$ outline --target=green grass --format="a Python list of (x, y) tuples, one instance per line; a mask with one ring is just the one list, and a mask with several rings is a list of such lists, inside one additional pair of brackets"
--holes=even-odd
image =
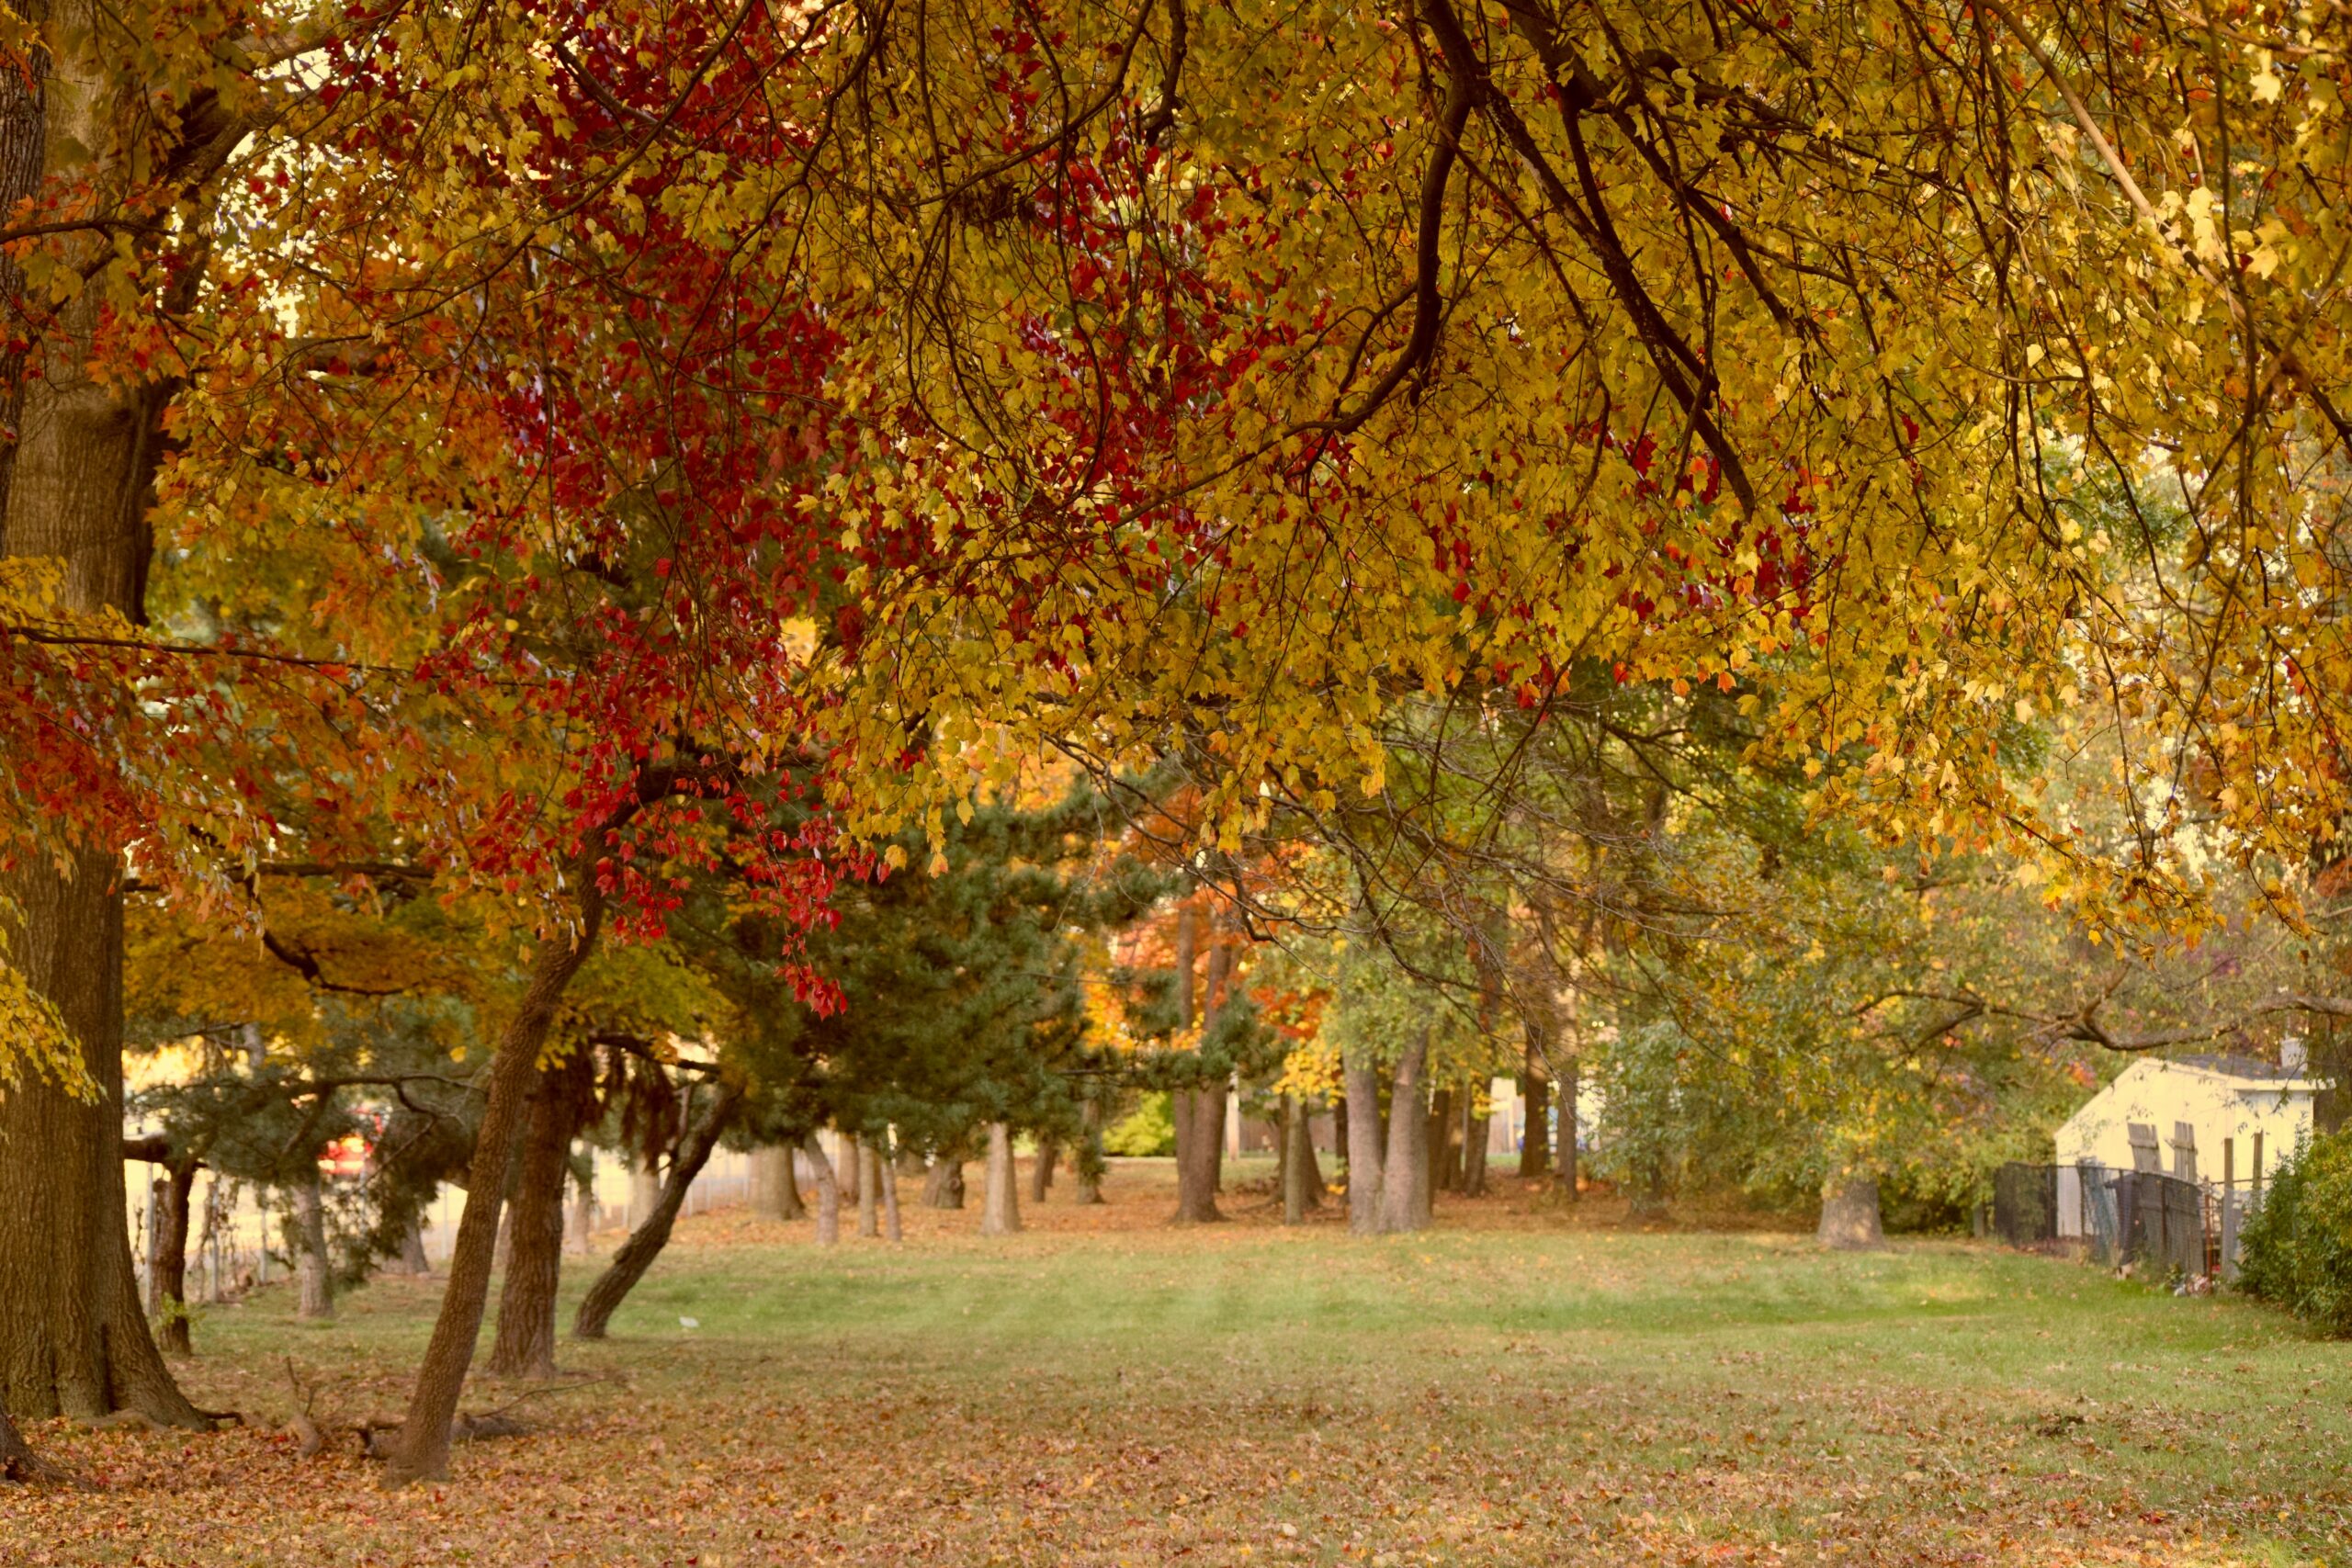
[[(282, 1440), (41, 1434), (114, 1491), (51, 1495), (0, 1524), (0, 1562), (291, 1562), (296, 1545), (327, 1562), (2352, 1562), (2352, 1354), (2238, 1301), (2170, 1298), (2077, 1265), (1951, 1242), (1905, 1242), (1881, 1255), (1831, 1256), (1785, 1234), (1644, 1234), (1478, 1206), (1468, 1228), (1362, 1242), (1330, 1225), (1164, 1230), (1149, 1179), (1130, 1173), (1111, 1211), (1046, 1210), (1047, 1229), (993, 1243), (968, 1234), (969, 1216), (919, 1216), (905, 1247), (853, 1242), (824, 1255), (794, 1228), (697, 1221), (622, 1312), (608, 1344), (564, 1348), (569, 1369), (612, 1381), (526, 1403), (544, 1433), (467, 1450), (442, 1492), (383, 1500), (356, 1457), (294, 1460)], [(276, 1293), (199, 1320), (199, 1396), (285, 1416), (288, 1356), (334, 1416), (393, 1416), (429, 1323), (430, 1290), (391, 1280), (348, 1299), (332, 1325), (295, 1324)], [(277, 1543), (240, 1557), (241, 1532)], [(469, 1407), (512, 1397), (485, 1386)]]

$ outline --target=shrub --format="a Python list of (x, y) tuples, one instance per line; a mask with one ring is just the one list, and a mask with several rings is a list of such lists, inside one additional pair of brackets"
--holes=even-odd
[(1165, 1090), (1144, 1094), (1136, 1111), (1106, 1129), (1102, 1141), (1105, 1153), (1130, 1157), (1172, 1155), (1175, 1147), (1175, 1134), (1170, 1096)]
[(2249, 1220), (2241, 1237), (2240, 1289), (2307, 1319), (2333, 1337), (2352, 1337), (2352, 1130), (2323, 1135), (2304, 1145), (2277, 1171), (2259, 1213)]

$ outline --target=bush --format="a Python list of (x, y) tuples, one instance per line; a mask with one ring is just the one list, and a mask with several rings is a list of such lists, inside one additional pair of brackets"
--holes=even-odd
[(1103, 1135), (1103, 1148), (1107, 1154), (1131, 1157), (1172, 1155), (1176, 1145), (1170, 1094), (1161, 1091), (1144, 1094), (1136, 1111), (1108, 1127)]
[(2239, 1288), (2307, 1319), (2333, 1337), (2352, 1337), (2352, 1130), (2323, 1135), (2303, 1146), (2280, 1168), (2267, 1191), (2263, 1207), (2247, 1224), (2242, 1235)]

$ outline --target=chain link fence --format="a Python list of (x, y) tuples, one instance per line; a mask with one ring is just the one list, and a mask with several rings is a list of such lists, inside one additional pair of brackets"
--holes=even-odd
[(2258, 1184), (2206, 1184), (2152, 1171), (2120, 1171), (2096, 1164), (2039, 1165), (2012, 1162), (1996, 1172), (1990, 1224), (1992, 1232), (2009, 1246), (2024, 1249), (2081, 1256), (2109, 1267), (2132, 1266), (2143, 1273), (2189, 1280), (2235, 1277), (2239, 1231), (2262, 1195)]

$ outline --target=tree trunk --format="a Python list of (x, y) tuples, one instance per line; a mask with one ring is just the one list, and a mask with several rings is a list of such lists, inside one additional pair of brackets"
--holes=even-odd
[(858, 1140), (846, 1134), (837, 1132), (835, 1138), (838, 1157), (834, 1163), (836, 1182), (840, 1185), (842, 1201), (845, 1205), (861, 1201), (860, 1168), (856, 1152)]
[(1422, 1109), (1425, 1095), (1424, 1077), (1430, 1038), (1425, 1029), (1400, 1058), (1394, 1074), (1381, 1201), (1380, 1229), (1389, 1232), (1415, 1231), (1426, 1226), (1430, 1217), (1429, 1122)]
[(1179, 1205), (1171, 1223), (1181, 1224), (1221, 1222), (1224, 1218), (1216, 1202), (1221, 1161), (1226, 1093), (1222, 1084), (1209, 1083), (1180, 1094), (1172, 1103), (1183, 1118), (1178, 1157)]
[(604, 1339), (612, 1314), (650, 1268), (668, 1240), (694, 1180), (700, 1175), (722, 1136), (745, 1103), (745, 1093), (734, 1084), (722, 1084), (708, 1111), (686, 1132), (673, 1154), (661, 1196), (645, 1222), (633, 1230), (602, 1274), (592, 1283), (576, 1314), (572, 1335), (577, 1339)]
[(424, 1247), (423, 1223), (421, 1217), (412, 1218), (404, 1229), (401, 1253), (401, 1271), (413, 1277), (428, 1277), (431, 1273), (431, 1265)]
[(586, 1258), (591, 1254), (595, 1201), (591, 1187), (585, 1180), (573, 1183), (572, 1194), (566, 1210), (564, 1248), (567, 1254)]
[(1557, 1115), (1559, 1125), (1554, 1173), (1555, 1190), (1572, 1202), (1579, 1197), (1578, 1176), (1579, 1153), (1577, 1121), (1577, 1107), (1579, 1086), (1579, 1064), (1573, 1055), (1564, 1064), (1557, 1088)]
[(1033, 1204), (1043, 1206), (1052, 1184), (1055, 1166), (1058, 1158), (1058, 1145), (1052, 1137), (1040, 1135), (1030, 1178), (1030, 1200)]
[(885, 1238), (890, 1242), (899, 1244), (903, 1238), (898, 1188), (899, 1163), (896, 1159), (884, 1159), (879, 1165), (876, 1173), (881, 1191)]
[(1438, 1089), (1431, 1096), (1427, 1134), (1430, 1149), (1431, 1186), (1445, 1191), (1458, 1189), (1460, 1169), (1458, 1140), (1460, 1119), (1456, 1092), (1449, 1087)]
[(984, 1236), (1017, 1233), (1022, 1227), (1018, 1208), (1014, 1164), (1010, 1129), (1003, 1122), (989, 1123), (983, 1207), (980, 1232)]
[(1343, 1069), (1343, 1092), (1335, 1097), (1332, 1104), (1333, 1135), (1335, 1166), (1343, 1169), (1349, 1166), (1351, 1145), (1350, 1113), (1350, 1100), (1344, 1089), (1344, 1073)]
[(292, 1221), (290, 1239), (293, 1245), (298, 1289), (297, 1317), (320, 1320), (333, 1315), (333, 1286), (331, 1259), (328, 1253), (321, 1177), (313, 1160), (291, 1183)]
[(797, 1220), (808, 1213), (799, 1201), (799, 1178), (793, 1168), (793, 1145), (786, 1143), (763, 1143), (751, 1153), (751, 1209), (753, 1217), (762, 1220)]
[(0, 1482), (26, 1483), (33, 1481), (61, 1479), (61, 1472), (38, 1456), (24, 1440), (5, 1409), (0, 1409)]
[(160, 1201), (152, 1223), (156, 1228), (158, 1245), (153, 1248), (150, 1281), (150, 1314), (156, 1325), (161, 1349), (172, 1355), (192, 1354), (191, 1333), (186, 1287), (187, 1247), (191, 1221), (192, 1186), (199, 1163), (185, 1157), (166, 1167), (167, 1175), (153, 1185)]
[(1346, 1139), (1349, 1156), (1347, 1186), (1351, 1230), (1357, 1235), (1376, 1235), (1382, 1231), (1382, 1201), (1385, 1183), (1382, 1155), (1376, 1067), (1368, 1055), (1358, 1050), (1343, 1057), (1343, 1074), (1347, 1084), (1346, 1104), (1350, 1120)]
[(1871, 1250), (1884, 1246), (1878, 1180), (1873, 1173), (1853, 1172), (1834, 1177), (1826, 1184), (1816, 1238), (1824, 1245), (1838, 1250)]
[(1306, 1199), (1306, 1207), (1311, 1211), (1320, 1209), (1328, 1190), (1312, 1137), (1312, 1112), (1301, 1107), (1300, 1157), (1304, 1165)]
[(1520, 1156), (1519, 1175), (1524, 1180), (1539, 1180), (1550, 1173), (1549, 1082), (1538, 1071), (1532, 1047), (1520, 1083), (1524, 1103), (1525, 1130)]
[[(36, 1074), (21, 1075), (0, 1099), (0, 1404), (28, 1418), (133, 1410), (161, 1424), (198, 1428), (206, 1423), (175, 1384), (141, 1310), (130, 1242), (121, 1150), (122, 866), (112, 844), (19, 845), (0, 881), (12, 965), (54, 1009), (88, 1081), (86, 1100)], [(66, 260), (87, 282), (25, 355), (0, 354), (0, 417), (11, 437), (0, 446), (0, 553), (60, 561), (59, 609), (143, 624), (152, 539), (148, 520), (173, 382), (96, 378), (94, 340), (116, 296), (107, 253), (116, 238), (95, 231)], [(49, 175), (100, 194), (116, 188), (127, 172), (102, 164), (123, 117), (149, 112), (143, 94), (121, 91), (121, 71), (138, 69), (107, 12), (73, 0), (54, 6), (40, 34), (58, 53), (13, 62), (0, 81), (0, 207), (12, 210)], [(22, 271), (13, 260), (0, 266), (0, 315), (24, 323)], [(194, 245), (205, 224), (198, 191), (181, 243)], [(200, 255), (187, 255), (189, 282), (203, 272)]]
[(804, 1138), (804, 1150), (810, 1162), (817, 1196), (816, 1213), (816, 1241), (820, 1246), (834, 1246), (839, 1241), (841, 1199), (840, 1187), (832, 1163), (824, 1150), (819, 1133), (812, 1129)]
[(1477, 1197), (1486, 1195), (1492, 1110), (1490, 1101), (1486, 1102), (1486, 1110), (1474, 1109), (1481, 1100), (1473, 1089), (1465, 1105), (1465, 1130), (1464, 1141), (1461, 1190), (1465, 1196)]
[(1102, 1137), (1102, 1108), (1099, 1093), (1091, 1089), (1086, 1096), (1082, 1110), (1082, 1141), (1073, 1161), (1073, 1171), (1077, 1188), (1076, 1203), (1081, 1206), (1103, 1204), (1101, 1184), (1105, 1166)]
[(652, 1156), (632, 1157), (628, 1163), (629, 1183), (628, 1224), (632, 1230), (642, 1224), (659, 1203), (663, 1184), (659, 1162)]
[(1308, 1210), (1320, 1204), (1319, 1179), (1313, 1168), (1313, 1154), (1308, 1126), (1309, 1115), (1305, 1104), (1295, 1097), (1283, 1097), (1283, 1148), (1282, 1184), (1284, 1224), (1302, 1224)]
[[(563, 1194), (574, 1122), (574, 1097), (578, 1088), (570, 1064), (542, 1072), (531, 1102), (512, 1203), (511, 1241), (488, 1371), (494, 1377), (555, 1377), (556, 1301), (563, 1240)], [(572, 1061), (588, 1062), (587, 1053), (574, 1052)]]
[(934, 1156), (927, 1173), (923, 1199), (925, 1205), (932, 1208), (961, 1210), (964, 1206), (966, 1186), (963, 1172), (962, 1148), (958, 1146), (943, 1150)]
[(853, 1142), (858, 1174), (858, 1235), (864, 1239), (879, 1236), (878, 1214), (880, 1177), (876, 1151), (871, 1142), (861, 1136)]
[(507, 1025), (491, 1064), (487, 1094), (469, 1169), (467, 1191), (440, 1308), (408, 1408), (384, 1469), (383, 1483), (388, 1489), (445, 1477), (457, 1404), (474, 1353), (486, 1300), (507, 1174), (526, 1119), (529, 1091), (557, 1004), (596, 942), (605, 908), (592, 869), (574, 867), (581, 917), (576, 930), (541, 939), (534, 959), (530, 983)]

